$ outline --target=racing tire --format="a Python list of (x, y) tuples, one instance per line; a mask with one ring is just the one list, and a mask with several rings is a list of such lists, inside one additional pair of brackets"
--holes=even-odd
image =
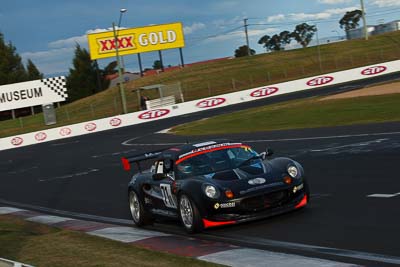
[(204, 227), (203, 226), (202, 219), (199, 211), (196, 205), (187, 195), (183, 194), (179, 197), (179, 216), (183, 225), (184, 226), (186, 231), (190, 234), (197, 233), (202, 231)]
[(153, 220), (149, 213), (144, 209), (144, 205), (141, 199), (137, 193), (136, 190), (130, 190), (129, 193), (129, 205), (132, 218), (135, 225), (140, 227), (145, 225), (152, 224)]

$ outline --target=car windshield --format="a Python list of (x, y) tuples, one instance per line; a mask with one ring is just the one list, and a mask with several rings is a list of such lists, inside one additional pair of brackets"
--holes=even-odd
[(187, 156), (178, 161), (177, 168), (178, 175), (183, 178), (186, 177), (214, 173), (230, 169), (241, 168), (245, 168), (249, 166), (254, 166), (259, 169), (262, 168), (260, 156), (248, 146), (240, 145), (241, 146), (218, 149), (209, 151), (204, 151), (201, 153), (195, 153), (192, 155)]

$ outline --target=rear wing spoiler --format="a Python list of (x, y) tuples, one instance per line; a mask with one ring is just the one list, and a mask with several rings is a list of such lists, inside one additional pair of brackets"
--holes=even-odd
[(135, 163), (137, 166), (140, 173), (141, 171), (141, 169), (140, 162), (157, 158), (162, 152), (163, 151), (153, 151), (155, 152), (150, 152), (142, 154), (140, 154), (128, 157), (122, 157), (121, 159), (123, 167), (125, 171), (130, 171), (131, 169), (131, 163)]

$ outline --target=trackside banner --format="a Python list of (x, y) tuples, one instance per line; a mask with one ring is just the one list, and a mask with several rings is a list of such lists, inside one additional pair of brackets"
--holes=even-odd
[(138, 28), (132, 28), (121, 30), (116, 30), (116, 34), (117, 38), (115, 38), (113, 31), (102, 32), (89, 34), (87, 35), (91, 59), (94, 60), (103, 58), (114, 57), (116, 52), (117, 47), (120, 55), (124, 55), (177, 48), (181, 48), (185, 46), (182, 24), (178, 22), (169, 24), (155, 25)]
[(11, 110), (20, 108), (46, 104), (65, 101), (67, 98), (66, 80), (64, 76), (32, 81), (12, 84), (0, 86), (0, 111)]
[(358, 68), (321, 75), (292, 81), (258, 87), (236, 92), (200, 99), (164, 107), (121, 115), (59, 127), (46, 130), (2, 138), (0, 138), (0, 150), (14, 148), (56, 140), (109, 130), (127, 126), (135, 125), (147, 122), (170, 118), (200, 111), (219, 108), (227, 106), (295, 92), (307, 91), (311, 97), (314, 93), (314, 89), (328, 86), (344, 84), (353, 81), (360, 80), (387, 74), (400, 72), (400, 60)]

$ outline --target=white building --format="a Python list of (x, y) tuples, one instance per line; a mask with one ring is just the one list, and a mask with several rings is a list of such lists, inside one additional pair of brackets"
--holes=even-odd
[[(400, 20), (396, 20), (391, 22), (379, 24), (380, 25), (368, 25), (367, 28), (368, 34), (369, 36), (373, 35), (377, 35), (389, 32), (397, 31), (400, 30)], [(347, 31), (346, 35), (348, 40), (364, 38), (364, 32), (363, 27), (360, 28), (354, 29)]]
[(395, 20), (397, 21), (388, 22), (390, 23), (380, 24), (375, 26), (374, 35), (381, 34), (383, 33), (396, 31), (400, 30), (400, 20)]
[[(348, 40), (357, 39), (363, 38), (365, 36), (364, 33), (364, 28), (362, 27), (363, 28), (352, 29), (346, 32), (346, 36)], [(375, 30), (375, 26), (371, 25), (368, 25), (367, 28), (368, 36), (371, 36)]]

